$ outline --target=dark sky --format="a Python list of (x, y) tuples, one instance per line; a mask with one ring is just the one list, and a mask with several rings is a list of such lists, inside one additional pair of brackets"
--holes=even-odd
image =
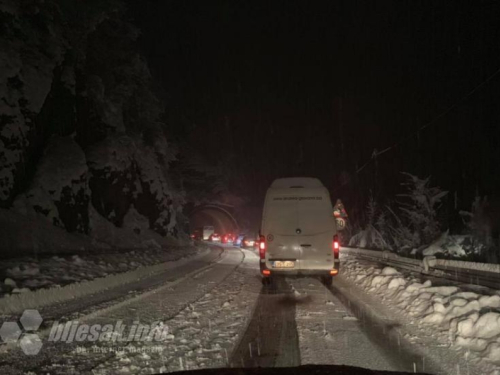
[[(235, 186), (244, 186), (257, 202), (272, 179), (289, 175), (317, 176), (335, 193), (351, 201), (364, 199), (369, 189), (382, 196), (392, 194), (400, 181), (399, 171), (407, 171), (424, 176), (431, 175), (436, 183), (458, 194), (466, 207), (477, 187), (483, 195), (500, 189), (499, 173), (500, 73), (419, 134), (409, 135), (451, 106), (500, 68), (500, 3), (496, 1), (265, 1), (205, 1), (131, 0), (133, 14), (143, 33), (140, 42), (156, 79), (168, 94), (166, 98), (170, 124), (176, 137), (197, 147), (212, 162), (223, 161), (231, 170)], [(381, 150), (403, 139), (400, 143), (357, 174), (356, 169), (368, 160), (374, 149)]]

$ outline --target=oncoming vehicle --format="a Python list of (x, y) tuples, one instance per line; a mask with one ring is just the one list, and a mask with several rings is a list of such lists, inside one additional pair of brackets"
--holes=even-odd
[(319, 180), (315, 178), (297, 178), (276, 179), (266, 193), (259, 242), (260, 268), (264, 284), (269, 284), (274, 276), (319, 276), (325, 284), (331, 284), (333, 276), (339, 272), (339, 245), (336, 225), (329, 193)]

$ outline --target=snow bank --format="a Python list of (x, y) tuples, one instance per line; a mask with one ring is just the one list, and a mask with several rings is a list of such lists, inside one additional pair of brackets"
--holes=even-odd
[(99, 269), (119, 271), (120, 267), (128, 268), (125, 262), (129, 262), (135, 269), (131, 271), (99, 277), (89, 281), (77, 282), (61, 287), (57, 286), (47, 289), (41, 289), (34, 291), (28, 291), (18, 294), (7, 295), (0, 299), (0, 314), (15, 314), (27, 309), (39, 308), (81, 297), (135, 281), (148, 276), (163, 272), (168, 269), (174, 268), (191, 261), (196, 257), (204, 256), (209, 249), (199, 252), (187, 251), (182, 248), (182, 256), (192, 256), (174, 261), (161, 263), (149, 266), (142, 266), (136, 261), (138, 257), (147, 258), (148, 254), (130, 253), (125, 257), (118, 257), (114, 254), (108, 256), (106, 260), (114, 259), (120, 261), (115, 267), (105, 262), (106, 257), (101, 257), (101, 261), (89, 260), (76, 256), (66, 259), (58, 257), (54, 257), (48, 260), (48, 264), (37, 266), (35, 262), (30, 264), (32, 268), (21, 267), (9, 269), (9, 273), (14, 277), (26, 276), (29, 269), (28, 275), (33, 275), (33, 267), (47, 268), (63, 277), (70, 275), (71, 264), (83, 274), (93, 269)]
[(371, 294), (376, 294), (408, 316), (419, 321), (419, 324), (434, 326), (440, 330), (448, 330), (451, 342), (458, 348), (463, 348), (476, 353), (478, 357), (495, 365), (500, 365), (500, 351), (498, 347), (500, 338), (500, 291), (489, 291), (489, 295), (468, 291), (458, 286), (432, 286), (430, 279), (423, 283), (412, 278), (404, 276), (391, 267), (380, 268), (363, 265), (356, 261), (346, 260), (342, 266), (342, 275)]
[[(165, 238), (150, 230), (140, 235), (128, 229), (114, 227), (112, 224), (103, 219), (98, 233), (93, 233), (92, 242), (89, 237), (75, 233), (71, 234), (46, 222), (45, 220), (34, 218), (30, 221), (25, 216), (6, 210), (0, 210), (0, 236), (3, 240), (0, 249), (4, 255), (10, 255), (11, 259), (3, 259), (0, 265), (0, 291), (0, 296), (44, 288), (62, 286), (73, 283), (86, 281), (105, 276), (134, 270), (141, 267), (175, 260), (196, 254), (196, 248), (177, 243), (171, 239)], [(13, 258), (14, 253), (19, 257)], [(24, 254), (23, 258), (18, 256)], [(122, 250), (112, 250), (117, 248)]]

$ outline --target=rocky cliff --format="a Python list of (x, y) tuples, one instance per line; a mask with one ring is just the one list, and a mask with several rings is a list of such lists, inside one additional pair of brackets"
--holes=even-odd
[(30, 217), (39, 217), (66, 231), (91, 235), (101, 229), (103, 221), (117, 228), (128, 228), (137, 234), (147, 231), (154, 231), (162, 236), (178, 236), (180, 228), (177, 218), (184, 202), (183, 194), (177, 190), (169, 174), (169, 163), (175, 159), (176, 150), (167, 140), (167, 125), (162, 122), (164, 108), (153, 92), (153, 81), (146, 63), (139, 53), (136, 43), (139, 31), (128, 19), (125, 5), (120, 1), (3, 0), (0, 6), (0, 205), (4, 214), (10, 211)]

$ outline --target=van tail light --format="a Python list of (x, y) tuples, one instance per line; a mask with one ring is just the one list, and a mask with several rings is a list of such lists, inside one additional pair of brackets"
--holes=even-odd
[(340, 246), (339, 242), (338, 235), (334, 235), (333, 238), (333, 244), (332, 249), (334, 254), (334, 258), (337, 259), (339, 258), (339, 252)]
[(260, 259), (265, 259), (265, 254), (267, 246), (266, 243), (265, 236), (261, 235), (259, 237), (259, 253)]

